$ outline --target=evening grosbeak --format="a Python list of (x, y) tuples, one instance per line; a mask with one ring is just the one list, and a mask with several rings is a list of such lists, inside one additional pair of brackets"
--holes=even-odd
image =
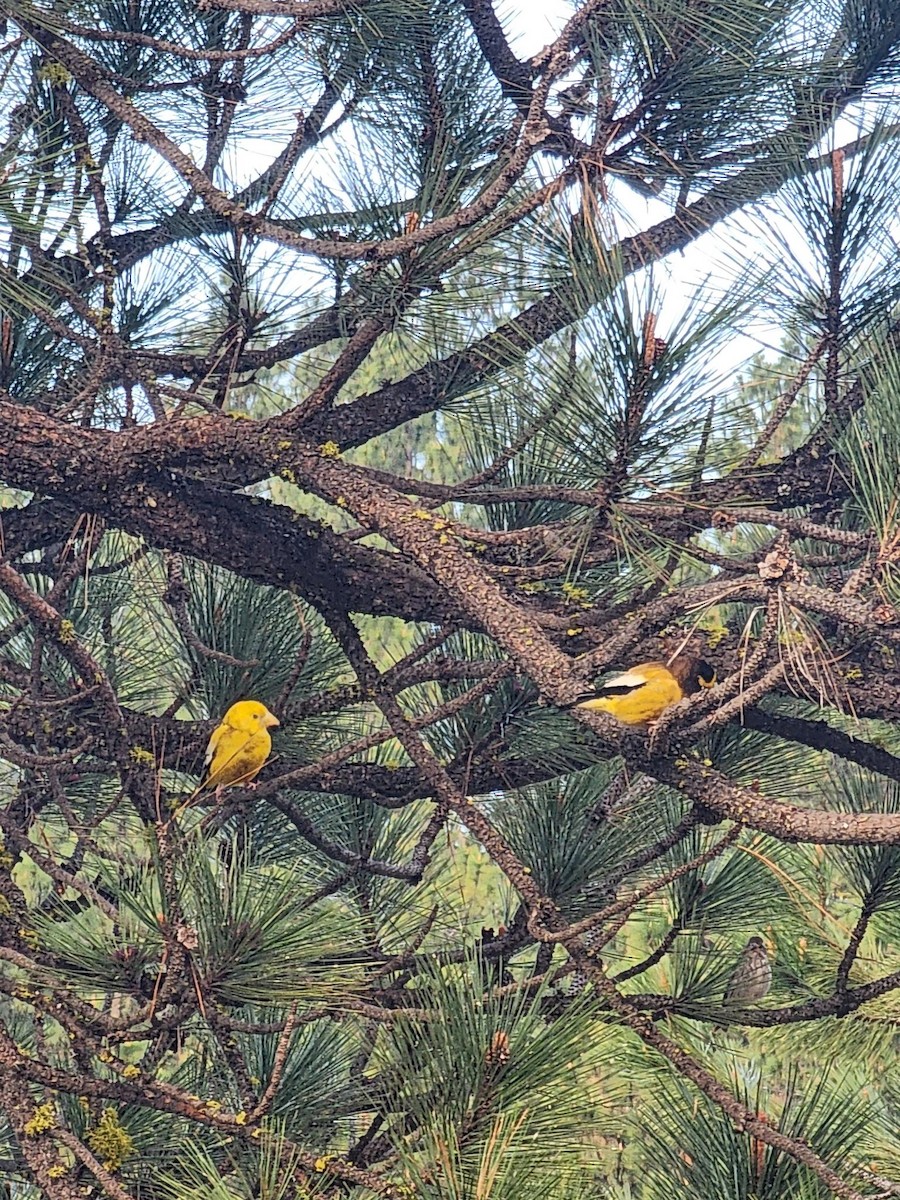
[(715, 669), (702, 659), (689, 655), (681, 655), (674, 658), (669, 665), (659, 660), (641, 663), (606, 681), (589, 698), (577, 702), (576, 707), (607, 712), (627, 725), (644, 725), (657, 719), (668, 708), (687, 696), (713, 686), (716, 681)]
[(265, 763), (271, 751), (272, 743), (269, 729), (281, 723), (259, 700), (241, 700), (232, 705), (210, 737), (204, 759), (204, 778), (197, 791), (214, 788), (218, 799), (225, 787), (237, 784), (250, 784)]

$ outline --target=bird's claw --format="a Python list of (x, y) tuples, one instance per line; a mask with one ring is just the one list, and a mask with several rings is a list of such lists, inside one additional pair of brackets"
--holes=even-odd
[(669, 743), (669, 724), (658, 721), (653, 723), (649, 726), (648, 735), (648, 750), (651, 755), (663, 755), (667, 752)]

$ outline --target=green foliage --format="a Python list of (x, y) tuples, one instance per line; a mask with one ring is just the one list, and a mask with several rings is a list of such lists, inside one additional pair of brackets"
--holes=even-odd
[[(893, 0), (814, 5), (805, 0), (615, 0), (520, 16), (483, 0), (373, 0), (266, 10), (174, 0), (7, 1), (0, 26), (0, 401), (14, 454), (0, 447), (0, 1035), (0, 1173), (12, 1200), (43, 1200), (30, 1150), (58, 1156), (59, 1193), (174, 1200), (660, 1200), (827, 1200), (805, 1147), (862, 1193), (887, 1194), (876, 1175), (897, 1176), (896, 988), (859, 1002), (898, 969), (900, 851), (888, 840), (822, 847), (803, 842), (803, 811), (900, 816), (896, 731), (900, 409), (897, 107), (900, 25)], [(657, 743), (643, 728), (598, 737), (565, 706), (593, 668), (667, 656), (689, 637), (713, 657), (722, 679), (741, 664), (789, 666), (747, 709), (774, 721), (776, 735), (731, 721)], [(261, 699), (280, 720), (257, 791), (196, 792), (209, 731), (236, 699)], [(772, 963), (772, 990), (743, 1016), (722, 997), (747, 937), (762, 936)], [(718, 1086), (796, 1145), (794, 1155), (762, 1143), (708, 1097)], [(621, 1004), (557, 944), (533, 930), (589, 919), (579, 936)], [(659, 785), (673, 761), (712, 781), (712, 797)], [(683, 1054), (715, 1081), (703, 1093), (646, 1044)], [(115, 1188), (57, 1137), (64, 1128), (114, 1176)], [(381, 679), (355, 667), (350, 620)], [(534, 16), (567, 33), (545, 55)], [(728, 812), (748, 823), (716, 854)], [(775, 837), (785, 803), (799, 832)], [(411, 509), (424, 536), (405, 538)]]
[[(202, 1200), (291, 1200), (298, 1194), (291, 1177), (295, 1156), (276, 1125), (266, 1137), (259, 1152), (251, 1155), (236, 1145), (219, 1145), (213, 1150), (189, 1139), (183, 1142), (179, 1150), (177, 1168), (171, 1161), (163, 1164), (153, 1183), (154, 1192), (165, 1200), (185, 1200), (190, 1195)], [(311, 1200), (326, 1193), (327, 1185), (323, 1180), (318, 1185), (312, 1181), (304, 1187), (305, 1196)]]
[(397, 1147), (420, 1193), (429, 1197), (466, 1196), (481, 1186), (490, 1186), (492, 1196), (538, 1195), (532, 1157), (534, 1144), (539, 1144), (560, 1195), (569, 1195), (578, 1178), (580, 1152), (584, 1152), (586, 1118), (602, 1129), (610, 1119), (611, 1091), (599, 1104), (590, 1084), (597, 1072), (608, 1070), (613, 1033), (598, 1027), (588, 1008), (575, 1006), (549, 1028), (541, 1017), (541, 993), (483, 1001), (472, 986), (472, 972), (478, 970), (477, 960), (463, 964), (467, 969), (425, 973), (416, 987), (416, 1002), (431, 1015), (415, 1020), (399, 1020), (386, 1029), (382, 1047), (384, 1080), (389, 1104), (399, 1113), (409, 1114), (423, 1133), (414, 1147), (398, 1140)]
[[(669, 1079), (660, 1088), (656, 1104), (645, 1106), (639, 1127), (647, 1140), (647, 1174), (641, 1200), (663, 1200), (671, 1195), (673, 1184), (699, 1200), (717, 1200), (724, 1195), (740, 1200), (781, 1200), (784, 1196), (805, 1200), (826, 1200), (832, 1193), (795, 1159), (753, 1137), (741, 1136), (725, 1116), (705, 1098), (698, 1099), (677, 1079)], [(866, 1131), (871, 1128), (869, 1106), (847, 1086), (834, 1088), (826, 1078), (807, 1088), (795, 1074), (782, 1081), (760, 1079), (753, 1088), (732, 1077), (732, 1088), (751, 1111), (770, 1111), (770, 1101), (776, 1098), (781, 1112), (773, 1129), (803, 1141), (836, 1163), (860, 1162), (865, 1153)]]
[[(312, 685), (338, 676), (343, 659), (317, 615), (281, 590), (260, 587), (229, 572), (213, 569), (192, 560), (187, 566), (186, 579), (190, 594), (188, 612), (194, 629), (201, 642), (210, 649), (238, 660), (237, 664), (214, 658), (202, 662), (203, 698), (209, 715), (223, 713), (235, 700), (249, 695), (273, 706), (291, 701), (292, 695), (312, 691)], [(289, 679), (294, 684), (289, 694), (284, 691)], [(300, 673), (295, 676), (295, 666), (302, 661)]]

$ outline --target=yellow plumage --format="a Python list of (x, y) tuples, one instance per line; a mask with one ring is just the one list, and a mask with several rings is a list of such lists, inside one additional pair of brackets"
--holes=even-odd
[(708, 663), (692, 656), (679, 656), (669, 664), (659, 661), (640, 663), (624, 673), (606, 681), (594, 696), (578, 703), (578, 707), (608, 712), (626, 725), (641, 725), (654, 721), (669, 707), (683, 698), (715, 683), (715, 671)]
[(213, 788), (219, 792), (225, 787), (235, 784), (248, 784), (255, 778), (270, 754), (272, 743), (269, 729), (281, 723), (260, 701), (242, 700), (232, 705), (209, 739), (204, 760), (205, 774), (199, 790)]

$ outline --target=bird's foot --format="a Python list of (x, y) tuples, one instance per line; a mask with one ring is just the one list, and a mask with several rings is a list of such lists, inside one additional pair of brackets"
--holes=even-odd
[(669, 745), (669, 725), (660, 721), (649, 724), (647, 746), (650, 755), (665, 755)]
[(687, 702), (683, 701), (667, 709), (654, 721), (648, 724), (647, 747), (651, 755), (664, 755), (669, 753), (672, 747), (672, 736), (676, 737), (683, 726), (683, 708)]

